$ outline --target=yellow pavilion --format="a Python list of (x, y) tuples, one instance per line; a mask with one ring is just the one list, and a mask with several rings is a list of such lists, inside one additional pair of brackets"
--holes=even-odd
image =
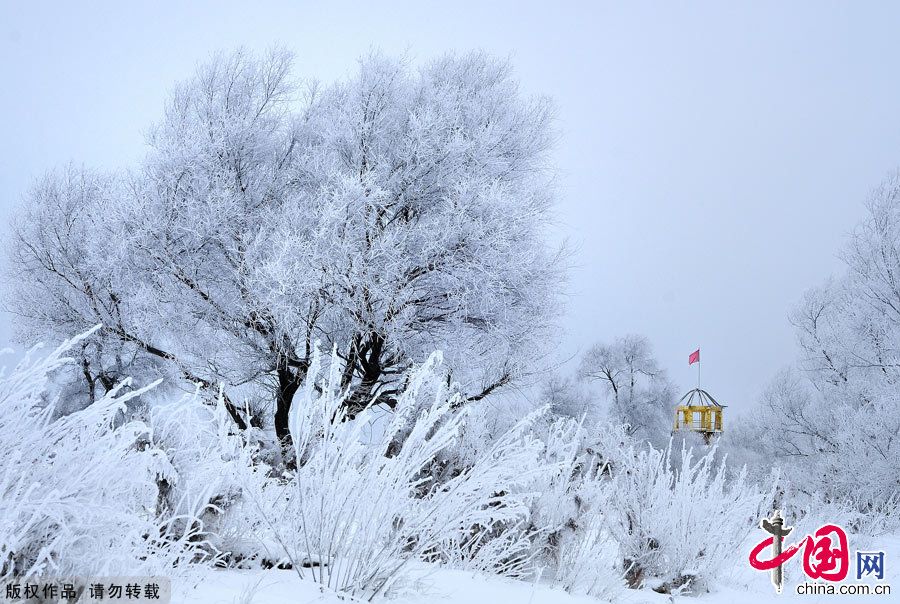
[(719, 404), (709, 393), (702, 389), (696, 388), (686, 393), (681, 399), (676, 407), (673, 431), (690, 431), (697, 432), (703, 435), (705, 441), (709, 443), (714, 437), (723, 432), (723, 410), (725, 406)]

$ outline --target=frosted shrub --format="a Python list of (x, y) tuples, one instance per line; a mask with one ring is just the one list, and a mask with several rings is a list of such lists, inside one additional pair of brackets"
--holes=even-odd
[(581, 511), (571, 534), (564, 535), (559, 544), (555, 581), (570, 593), (585, 594), (604, 599), (613, 599), (623, 588), (622, 572), (616, 557), (616, 544), (610, 537), (604, 524), (605, 520), (602, 507), (589, 505)]
[[(442, 550), (443, 557), (454, 567), (485, 572), (520, 579), (533, 579), (536, 569), (544, 577), (548, 567), (557, 569), (559, 543), (572, 524), (572, 519), (579, 511), (572, 489), (573, 479), (577, 473), (577, 456), (580, 449), (581, 425), (574, 419), (542, 414), (539, 420), (531, 424), (531, 433), (539, 438), (541, 445), (536, 469), (527, 483), (518, 485), (516, 491), (529, 501), (528, 520), (495, 526), (492, 530), (473, 533), (468, 540), (447, 542)], [(491, 554), (498, 549), (518, 553), (497, 565), (497, 557)], [(462, 454), (477, 455), (478, 448), (465, 450)], [(481, 443), (489, 443), (484, 438)]]
[[(528, 434), (536, 415), (529, 415), (459, 474), (437, 484), (428, 470), (438, 454), (452, 444), (467, 413), (457, 409), (461, 400), (447, 385), (446, 375), (439, 371), (441, 355), (433, 354), (424, 365), (410, 373), (393, 414), (380, 417), (371, 406), (349, 420), (342, 405), (348, 393), (340, 391), (341, 365), (334, 354), (327, 377), (319, 381), (321, 364), (317, 353), (309, 376), (297, 394), (290, 425), (299, 468), (286, 490), (281, 504), (268, 511), (269, 526), (299, 573), (334, 589), (369, 598), (385, 593), (409, 571), (411, 561), (447, 559), (441, 554), (453, 550), (483, 569), (515, 565), (523, 543), (511, 532), (483, 548), (482, 534), (499, 525), (514, 526), (528, 515), (527, 496), (511, 494), (514, 487), (527, 484), (539, 468), (536, 462), (542, 444)], [(278, 502), (269, 496), (267, 505)]]
[(560, 418), (550, 424), (544, 438), (546, 467), (552, 471), (543, 472), (533, 487), (541, 494), (532, 505), (532, 522), (541, 527), (541, 548), (550, 572), (549, 578), (569, 592), (610, 599), (622, 588), (622, 574), (615, 556), (616, 549), (603, 524), (604, 519), (600, 493), (601, 486), (608, 481), (608, 471), (610, 460), (598, 454), (598, 441), (604, 442), (618, 436), (627, 441), (624, 428), (618, 431), (603, 423), (587, 431), (581, 422), (572, 419)]
[(662, 592), (690, 592), (711, 581), (738, 547), (771, 503), (772, 493), (763, 493), (749, 483), (744, 470), (729, 479), (724, 463), (716, 464), (714, 448), (695, 460), (692, 450), (682, 450), (679, 465), (671, 467), (671, 446), (664, 451), (646, 449), (634, 453), (632, 462), (617, 470), (605, 491), (604, 502), (608, 530), (618, 544), (630, 587), (649, 586)]
[(242, 491), (263, 483), (270, 468), (254, 459), (259, 450), (257, 442), (262, 435), (257, 428), (249, 428), (241, 434), (236, 434), (235, 425), (220, 396), (215, 406), (206, 405), (198, 391), (176, 401), (157, 404), (150, 409), (150, 424), (152, 428), (152, 445), (166, 454), (174, 469), (160, 485), (159, 511), (179, 516), (197, 516), (203, 523), (208, 539), (215, 549), (232, 556), (251, 556), (258, 552), (258, 539), (253, 533), (260, 520), (255, 504), (246, 501)]
[(521, 580), (530, 579), (534, 576), (535, 562), (538, 554), (533, 545), (533, 538), (542, 532), (520, 517), (513, 520), (503, 519), (495, 521), (491, 527), (475, 526), (467, 531), (456, 531), (438, 543), (433, 551), (434, 556), (426, 554), (426, 559), (438, 560), (450, 567), (463, 570), (503, 576)]
[(537, 494), (530, 505), (530, 521), (537, 530), (533, 537), (543, 565), (555, 569), (558, 565), (559, 544), (565, 534), (571, 531), (580, 507), (576, 492), (579, 454), (581, 450), (581, 423), (571, 418), (557, 418), (546, 425), (541, 435), (542, 445), (541, 457), (546, 470), (535, 477), (527, 489)]
[(80, 338), (67, 342), (42, 359), (26, 359), (11, 374), (0, 376), (0, 501), (0, 581), (13, 576), (24, 577), (49, 574), (56, 576), (170, 574), (172, 566), (208, 558), (202, 524), (196, 521), (196, 511), (186, 508), (179, 514), (157, 515), (158, 482), (174, 476), (174, 469), (162, 452), (150, 446), (151, 432), (145, 423), (124, 420), (125, 402), (146, 392), (147, 388), (121, 394), (122, 384), (83, 410), (54, 419), (55, 402), (46, 391), (49, 375), (69, 361), (64, 356)]
[(852, 497), (836, 499), (827, 497), (817, 492), (809, 494), (792, 488), (784, 498), (783, 508), (786, 516), (795, 527), (795, 534), (800, 535), (811, 534), (822, 525), (828, 523), (837, 524), (853, 534), (865, 537), (875, 537), (894, 532), (900, 527), (900, 494), (886, 501), (879, 498), (873, 498), (868, 492)]

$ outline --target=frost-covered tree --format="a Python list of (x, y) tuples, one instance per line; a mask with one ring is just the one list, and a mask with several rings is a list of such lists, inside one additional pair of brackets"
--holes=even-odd
[(247, 419), (228, 398), (248, 391), (272, 393), (276, 434), (287, 437), (290, 402), (308, 370), (314, 342), (337, 346), (346, 368), (342, 381), (353, 392), (345, 401), (351, 416), (372, 401), (393, 407), (405, 370), (435, 349), (443, 350), (454, 381), (460, 383), (467, 400), (479, 400), (511, 382), (539, 355), (555, 305), (561, 264), (543, 237), (553, 197), (548, 153), (553, 139), (551, 106), (546, 99), (522, 96), (508, 64), (480, 54), (444, 57), (415, 70), (404, 61), (365, 56), (354, 76), (330, 86), (300, 85), (292, 79), (290, 55), (276, 51), (259, 60), (241, 51), (214, 59), (174, 91), (161, 122), (150, 130), (148, 156), (133, 174), (109, 176), (71, 167), (41, 179), (26, 200), (12, 243), (12, 310), (22, 317), (22, 338), (63, 337), (102, 322), (104, 328), (84, 344), (80, 361), (89, 387), (107, 389), (121, 377), (147, 367), (167, 370), (214, 391), (221, 382), (234, 420), (244, 426)]
[(600, 418), (600, 407), (586, 385), (580, 380), (572, 376), (553, 373), (549, 375), (546, 381), (542, 386), (540, 399), (543, 404), (548, 405), (552, 414), (558, 416), (577, 419), (584, 418), (587, 423), (596, 423)]
[(675, 391), (664, 370), (659, 367), (649, 342), (644, 336), (626, 335), (608, 343), (598, 343), (591, 347), (581, 360), (580, 373), (583, 378), (601, 384), (608, 399), (610, 420), (629, 425), (629, 433), (640, 440), (648, 441), (655, 446), (664, 448), (671, 430), (671, 415)]
[(764, 393), (762, 405), (748, 430), (747, 439), (784, 467), (785, 475), (796, 488), (807, 493), (819, 492), (827, 498), (852, 499), (863, 511), (896, 501), (900, 495), (900, 401), (897, 394), (900, 381), (900, 175), (894, 175), (873, 192), (868, 204), (868, 215), (854, 231), (842, 255), (847, 272), (808, 292), (792, 316), (802, 353), (796, 370), (782, 371)]

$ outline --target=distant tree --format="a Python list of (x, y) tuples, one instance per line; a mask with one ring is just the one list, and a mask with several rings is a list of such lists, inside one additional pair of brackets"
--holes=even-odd
[[(290, 55), (277, 51), (260, 60), (239, 52), (216, 58), (175, 89), (161, 122), (150, 131), (148, 156), (135, 174), (111, 177), (76, 168), (50, 173), (32, 189), (15, 230), (11, 267), (13, 290), (9, 306), (23, 318), (22, 338), (70, 335), (99, 322), (105, 327), (84, 345), (82, 362), (86, 379), (105, 388), (137, 367), (164, 368), (210, 389), (271, 391), (275, 402), (274, 425), (279, 439), (288, 437), (288, 410), (308, 368), (315, 340), (336, 348), (345, 365), (343, 384), (353, 392), (345, 401), (351, 415), (372, 402), (393, 407), (406, 369), (442, 348), (453, 380), (460, 383), (469, 401), (480, 399), (510, 383), (540, 355), (556, 306), (561, 265), (543, 237), (553, 199), (548, 155), (553, 139), (549, 101), (522, 97), (508, 65), (481, 54), (444, 57), (419, 69), (375, 55), (362, 59), (356, 76), (331, 86), (299, 86), (290, 79)], [(243, 426), (247, 418), (231, 404), (234, 420)]]
[(651, 345), (645, 337), (637, 335), (627, 335), (616, 339), (609, 343), (598, 343), (591, 347), (581, 360), (580, 375), (587, 380), (601, 384), (608, 398), (610, 419), (629, 425), (629, 433), (639, 439), (648, 441), (655, 446), (664, 447), (671, 431), (675, 391), (664, 370), (659, 367), (653, 355)]
[(797, 368), (780, 372), (763, 395), (762, 406), (752, 418), (749, 435), (756, 449), (783, 466), (790, 481), (805, 492), (820, 492), (827, 497), (857, 500), (864, 511), (871, 506), (900, 501), (900, 301), (900, 175), (894, 175), (873, 192), (868, 204), (868, 215), (854, 231), (842, 255), (847, 269), (845, 273), (808, 292), (790, 319), (796, 327), (801, 354)]
[(549, 376), (543, 385), (541, 395), (541, 400), (543, 404), (549, 405), (551, 412), (555, 415), (577, 419), (585, 418), (588, 424), (594, 424), (600, 419), (596, 402), (583, 382), (571, 376), (565, 376), (553, 373)]

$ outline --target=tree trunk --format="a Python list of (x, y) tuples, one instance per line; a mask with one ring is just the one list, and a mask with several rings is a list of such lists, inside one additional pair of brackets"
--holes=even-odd
[(274, 425), (277, 438), (285, 448), (289, 447), (292, 443), (289, 428), (289, 417), (293, 398), (300, 385), (301, 379), (299, 373), (288, 367), (286, 358), (282, 357), (278, 360), (277, 374), (278, 380), (278, 387), (276, 395), (276, 409), (274, 419)]

